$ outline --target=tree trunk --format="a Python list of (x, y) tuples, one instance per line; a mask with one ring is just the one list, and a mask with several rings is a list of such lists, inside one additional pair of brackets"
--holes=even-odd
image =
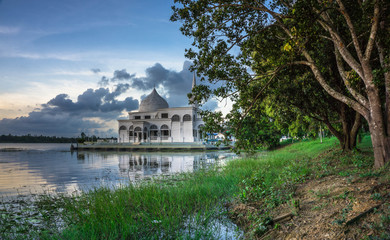
[(390, 136), (390, 73), (388, 69), (390, 69), (390, 64), (386, 58), (385, 50), (380, 41), (377, 41), (377, 46), (379, 58), (382, 69), (387, 69), (384, 74), (385, 84), (385, 110), (384, 114), (385, 120), (386, 130), (387, 136)]
[(357, 134), (359, 129), (361, 125), (361, 123), (357, 124), (359, 125), (355, 130), (352, 126), (352, 128), (349, 126), (345, 128), (343, 126), (343, 135), (344, 139), (342, 145), (343, 152), (344, 151), (351, 151), (357, 148)]
[(388, 137), (386, 131), (385, 123), (382, 111), (381, 103), (378, 90), (376, 86), (372, 85), (367, 88), (367, 95), (370, 102), (370, 106), (371, 106), (369, 118), (367, 119), (370, 131), (374, 154), (375, 160), (375, 165), (374, 163), (375, 168), (379, 168), (384, 166), (389, 160), (390, 154), (390, 149)]
[(379, 168), (384, 166), (389, 159), (389, 141), (387, 137), (383, 134), (383, 130), (373, 121), (370, 123), (369, 121), (369, 126), (370, 130), (372, 143), (374, 153), (375, 161), (375, 165), (374, 163), (375, 168)]
[[(338, 131), (329, 121), (325, 120), (323, 121), (334, 136), (336, 136), (340, 143), (340, 146), (343, 151), (350, 151), (356, 148), (357, 140), (357, 135), (359, 130), (361, 126), (361, 115), (358, 113), (350, 109), (346, 112), (347, 108), (345, 104), (341, 104), (343, 105), (340, 110), (340, 121), (342, 122), (343, 128), (342, 126), (342, 131)], [(349, 119), (347, 116), (352, 117), (347, 114), (354, 114), (350, 111), (352, 111), (356, 114), (354, 119)]]
[(362, 125), (361, 119), (361, 115), (357, 112), (355, 112), (355, 116), (354, 123), (350, 132), (351, 145), (354, 148), (356, 148), (358, 132)]

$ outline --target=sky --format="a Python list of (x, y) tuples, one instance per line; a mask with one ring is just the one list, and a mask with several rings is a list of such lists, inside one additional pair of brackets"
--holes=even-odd
[[(127, 112), (138, 109), (141, 98), (150, 93), (154, 87), (168, 102), (171, 107), (188, 106), (187, 94), (191, 89), (193, 74), (188, 69), (191, 64), (184, 56), (185, 49), (191, 47), (191, 39), (182, 35), (179, 29), (181, 23), (169, 21), (172, 11), (173, 0), (69, 0), (65, 1), (53, 0), (0, 0), (0, 134), (61, 136), (72, 137), (79, 136), (81, 132), (102, 137), (117, 136), (117, 119), (126, 118)], [(214, 109), (221, 108), (221, 104), (214, 100), (206, 104), (205, 108)]]

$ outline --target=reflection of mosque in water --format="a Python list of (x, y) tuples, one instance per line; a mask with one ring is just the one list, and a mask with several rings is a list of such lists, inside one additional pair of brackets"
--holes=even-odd
[(215, 164), (218, 160), (227, 157), (225, 156), (221, 157), (221, 153), (145, 153), (131, 153), (124, 155), (119, 155), (119, 169), (121, 177), (127, 178), (131, 181), (155, 175), (166, 175), (183, 172), (191, 172)]

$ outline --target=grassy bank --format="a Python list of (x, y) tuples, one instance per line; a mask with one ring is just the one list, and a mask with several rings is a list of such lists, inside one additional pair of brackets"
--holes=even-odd
[[(183, 174), (167, 179), (157, 179), (152, 182), (141, 183), (136, 186), (131, 185), (113, 190), (102, 188), (77, 196), (44, 195), (39, 197), (34, 204), (40, 215), (40, 228), (29, 232), (30, 236), (45, 239), (204, 239), (221, 238), (216, 222), (223, 221), (227, 215), (232, 218), (246, 230), (246, 237), (254, 238), (262, 236), (278, 225), (272, 224), (273, 211), (284, 205), (298, 216), (297, 186), (304, 184), (312, 179), (319, 179), (334, 175), (352, 179), (362, 177), (368, 178), (386, 174), (376, 171), (371, 171), (372, 159), (370, 154), (369, 141), (365, 140), (362, 146), (362, 152), (350, 155), (337, 151), (336, 139), (325, 139), (321, 145), (318, 140), (296, 143), (275, 151), (262, 153), (262, 156), (231, 161), (222, 169), (215, 169), (188, 174)], [(0, 238), (23, 238), (18, 229), (11, 228), (0, 230)], [(1, 224), (6, 224), (8, 215), (4, 212)]]
[[(246, 237), (253, 239), (283, 239), (287, 238), (298, 239), (390, 239), (390, 179), (389, 164), (384, 168), (377, 170), (373, 169), (373, 156), (370, 137), (366, 137), (358, 146), (359, 150), (348, 153), (340, 151), (334, 139), (326, 139), (322, 145), (315, 141), (294, 144), (280, 150), (270, 152), (263, 162), (252, 164), (260, 166), (241, 182), (239, 198), (231, 208), (230, 215), (239, 225), (245, 229)], [(235, 161), (232, 165), (239, 164)]]

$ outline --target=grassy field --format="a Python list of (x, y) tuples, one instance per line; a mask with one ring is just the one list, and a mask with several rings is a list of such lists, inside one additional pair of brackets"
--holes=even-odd
[[(5, 206), (0, 221), (0, 238), (5, 239), (23, 238), (28, 233), (30, 238), (52, 239), (220, 239), (224, 233), (224, 229), (219, 229), (217, 222), (226, 221), (228, 215), (245, 229), (247, 237), (255, 238), (269, 231), (268, 221), (272, 218), (269, 213), (280, 205), (290, 205), (294, 210), (296, 186), (310, 179), (322, 178), (334, 174), (346, 177), (360, 175), (367, 177), (382, 173), (371, 170), (372, 160), (370, 153), (369, 139), (364, 139), (361, 146), (362, 152), (348, 155), (337, 150), (337, 142), (333, 137), (321, 143), (317, 140), (296, 143), (274, 151), (260, 153), (259, 157), (248, 157), (231, 161), (224, 167), (188, 174), (181, 174), (171, 178), (162, 178), (147, 182), (126, 186), (113, 190), (101, 188), (76, 196), (46, 195), (39, 196), (29, 207), (39, 212), (38, 227), (30, 222), (17, 221)], [(229, 210), (238, 204), (252, 205), (262, 211), (244, 211), (246, 222), (240, 222), (240, 218)], [(233, 229), (227, 238), (239, 238), (239, 232)], [(30, 230), (23, 228), (22, 224), (31, 224)]]

